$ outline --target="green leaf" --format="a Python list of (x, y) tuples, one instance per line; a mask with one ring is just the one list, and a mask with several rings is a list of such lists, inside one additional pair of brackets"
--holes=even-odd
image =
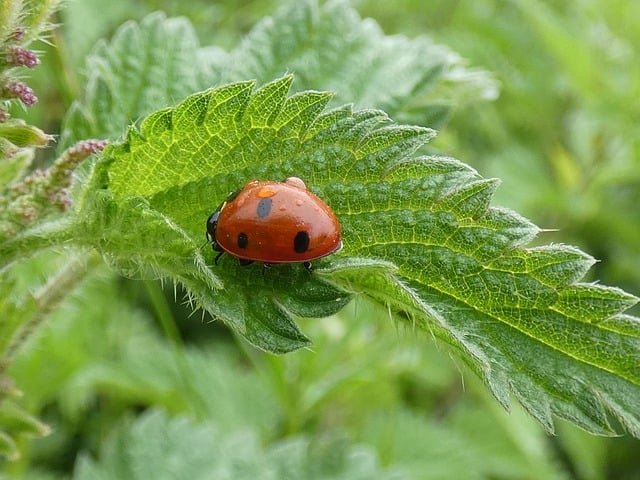
[[(560, 245), (526, 248), (540, 229), (514, 212), (489, 206), (496, 184), (455, 159), (414, 156), (414, 152), (434, 135), (430, 129), (392, 124), (383, 112), (371, 110), (355, 112), (345, 107), (320, 113), (330, 96), (314, 91), (285, 96), (292, 77), (283, 77), (254, 91), (247, 81), (193, 95), (176, 107), (150, 115), (138, 129), (131, 128), (124, 143), (112, 145), (94, 169), (94, 177), (107, 183), (86, 202), (77, 236), (97, 248), (118, 267), (129, 273), (148, 271), (185, 283), (196, 302), (261, 348), (274, 352), (285, 352), (308, 344), (294, 322), (296, 316), (325, 316), (340, 309), (355, 290), (370, 295), (399, 316), (445, 341), (481, 376), (498, 400), (508, 409), (512, 393), (538, 421), (553, 431), (553, 414), (567, 419), (592, 432), (609, 435), (616, 431), (607, 414), (613, 414), (631, 433), (640, 434), (637, 398), (640, 381), (640, 342), (637, 319), (621, 313), (638, 300), (618, 289), (578, 282), (594, 261), (576, 248)], [(213, 267), (213, 252), (203, 246), (205, 218), (227, 195), (253, 177), (279, 179), (294, 174), (305, 178), (312, 189), (328, 202), (341, 220), (345, 247), (340, 253), (316, 262), (316, 273), (310, 275), (298, 265), (282, 265), (262, 275), (259, 266), (241, 267), (229, 256)]]
[[(206, 219), (228, 193), (236, 189), (251, 176), (280, 178), (293, 173), (316, 179), (316, 185), (329, 181), (321, 165), (320, 148), (354, 148), (361, 136), (353, 136), (354, 123), (348, 109), (328, 114), (332, 120), (342, 117), (346, 123), (342, 128), (352, 136), (344, 139), (325, 134), (338, 126), (325, 121), (319, 113), (331, 96), (325, 93), (312, 92), (285, 97), (292, 78), (284, 77), (252, 93), (252, 83), (234, 84), (191, 96), (174, 109), (157, 112), (143, 121), (139, 130), (131, 129), (124, 143), (110, 147), (94, 172), (94, 179), (108, 178), (108, 189), (94, 191), (91, 201), (84, 203), (83, 220), (78, 229), (78, 238), (97, 247), (123, 273), (135, 275), (143, 271), (172, 278), (185, 284), (199, 304), (231, 326), (260, 348), (275, 352), (284, 352), (304, 346), (309, 342), (294, 323), (293, 316), (325, 316), (335, 312), (349, 301), (349, 293), (295, 266), (284, 266), (263, 275), (253, 269), (212, 268), (213, 252), (203, 246)], [(414, 142), (418, 136), (431, 136), (431, 130), (407, 127), (408, 138), (396, 138), (397, 145)], [(322, 129), (307, 139), (307, 131), (313, 126)], [(254, 296), (255, 287), (269, 294)], [(373, 144), (364, 143), (362, 148), (373, 149)], [(378, 112), (379, 122), (386, 117)], [(371, 121), (369, 113), (363, 119)]]
[[(3, 156), (0, 162), (0, 184), (4, 186), (8, 186), (12, 183), (20, 180), (24, 175), (30, 166), (34, 157), (34, 150), (30, 148), (19, 149), (15, 149), (11, 146), (13, 153), (7, 156)], [(1, 150), (3, 142), (0, 138), (0, 150)]]
[(465, 388), (465, 398), (449, 410), (444, 418), (438, 417), (431, 419), (423, 414), (400, 409), (388, 415), (370, 416), (364, 431), (361, 435), (375, 443), (379, 451), (385, 451), (387, 461), (401, 465), (411, 478), (430, 480), (463, 478), (467, 480), (484, 480), (490, 478), (539, 478), (558, 480), (570, 478), (567, 466), (556, 458), (553, 451), (553, 444), (543, 430), (521, 409), (514, 408), (506, 422), (503, 413), (487, 402), (480, 402), (475, 405), (468, 401), (475, 387), (471, 386), (471, 392)]
[(0, 124), (0, 138), (5, 139), (17, 147), (46, 146), (50, 140), (51, 137), (38, 128), (27, 124), (23, 121), (18, 119), (12, 119)]
[(216, 47), (200, 47), (192, 26), (184, 18), (168, 19), (161, 13), (151, 14), (140, 23), (129, 22), (120, 28), (109, 43), (100, 42), (87, 60), (85, 71), (89, 72), (84, 97), (73, 104), (65, 118), (60, 146), (63, 150), (81, 139), (94, 138), (116, 139), (127, 126), (153, 111), (172, 105), (192, 93), (212, 86), (255, 79), (261, 85), (287, 73), (295, 73), (294, 91), (320, 89), (335, 92), (333, 106), (352, 102), (359, 106), (381, 108), (401, 122), (436, 126), (442, 124), (448, 116), (452, 106), (467, 99), (494, 98), (497, 90), (496, 83), (487, 72), (467, 68), (464, 61), (454, 52), (423, 37), (412, 40), (402, 36), (385, 36), (375, 21), (361, 19), (346, 0), (335, 0), (318, 4), (317, 0), (306, 0), (290, 3), (255, 26), (238, 47), (227, 53)]
[(79, 458), (73, 476), (73, 480), (104, 478), (115, 479), (186, 478), (193, 480), (217, 478), (238, 480), (258, 478), (268, 480), (287, 478), (324, 479), (399, 479), (403, 477), (396, 473), (383, 470), (373, 450), (363, 446), (353, 445), (339, 438), (309, 440), (301, 437), (284, 440), (267, 449), (261, 447), (259, 438), (252, 432), (240, 433), (224, 436), (209, 424), (196, 424), (185, 418), (168, 418), (166, 414), (156, 410), (145, 414), (123, 430), (101, 453), (100, 461), (93, 460), (87, 455)]
[(60, 144), (60, 152), (83, 138), (117, 138), (126, 126), (141, 117), (164, 106), (170, 105), (189, 94), (206, 87), (208, 82), (203, 77), (206, 70), (205, 59), (198, 59), (201, 55), (196, 35), (190, 23), (184, 18), (166, 19), (163, 13), (156, 13), (146, 17), (140, 24), (128, 22), (117, 31), (110, 43), (100, 42), (87, 59), (86, 71), (90, 72), (83, 100), (74, 102), (65, 117)]
[(386, 36), (376, 22), (370, 19), (363, 20), (346, 0), (320, 2), (313, 0), (289, 2), (273, 16), (264, 19), (252, 29), (240, 46), (230, 52), (227, 58), (218, 57), (220, 77), (218, 81), (224, 83), (249, 78), (264, 82), (288, 72), (296, 76), (295, 91), (318, 88), (335, 92), (334, 106), (350, 102), (361, 108), (374, 106), (383, 110), (400, 122), (439, 126), (447, 118), (452, 105), (467, 97), (474, 100), (497, 97), (497, 84), (486, 71), (469, 69), (459, 55), (444, 46), (436, 44), (426, 36), (410, 39), (402, 35)]

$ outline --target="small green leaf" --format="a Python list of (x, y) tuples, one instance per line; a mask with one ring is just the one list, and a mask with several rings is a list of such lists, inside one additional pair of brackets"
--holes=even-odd
[(184, 18), (167, 19), (160, 12), (147, 16), (140, 24), (128, 22), (118, 30), (109, 44), (105, 42), (99, 43), (87, 60), (86, 71), (90, 72), (83, 100), (74, 103), (67, 114), (62, 130), (63, 134), (60, 143), (61, 151), (82, 139), (93, 138), (115, 138), (133, 121), (204, 87), (210, 82), (202, 78), (206, 69), (205, 58), (200, 59), (199, 47), (196, 35), (190, 23)]
[[(14, 151), (8, 156), (2, 156), (0, 163), (0, 185), (7, 186), (21, 179), (30, 166), (34, 157), (34, 150), (30, 148), (20, 149), (10, 146), (9, 148)], [(2, 148), (2, 141), (0, 138), (0, 155), (3, 155)]]
[(38, 128), (27, 124), (21, 120), (12, 119), (8, 121), (0, 124), (0, 138), (3, 138), (9, 141), (18, 147), (41, 146), (46, 146), (51, 139), (51, 137)]

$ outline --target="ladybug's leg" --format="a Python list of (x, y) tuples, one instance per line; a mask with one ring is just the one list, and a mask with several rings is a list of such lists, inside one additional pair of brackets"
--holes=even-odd
[(270, 268), (271, 270), (272, 264), (268, 263), (267, 263), (263, 263), (263, 267), (262, 270), (263, 276)]
[(303, 263), (303, 264), (306, 270), (310, 273), (313, 271), (311, 262), (307, 262), (309, 261)]
[(238, 260), (240, 265), (243, 266), (247, 266), (253, 263), (255, 261), (251, 260), (250, 260), (239, 258)]
[(214, 261), (215, 265), (219, 265), (218, 264), (220, 257), (225, 253), (223, 252), (225, 251), (221, 250), (216, 257)]

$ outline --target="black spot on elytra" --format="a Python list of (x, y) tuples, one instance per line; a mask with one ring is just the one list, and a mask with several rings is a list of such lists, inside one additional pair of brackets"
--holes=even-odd
[(304, 231), (299, 231), (296, 235), (294, 239), (294, 243), (293, 244), (295, 253), (305, 253), (308, 249), (310, 240), (308, 232)]
[(264, 199), (261, 199), (258, 204), (257, 208), (257, 212), (258, 218), (264, 218), (268, 216), (271, 210), (272, 206), (272, 199), (268, 198)]
[(243, 249), (247, 248), (248, 244), (248, 235), (242, 232), (238, 234), (237, 240), (237, 244), (239, 248)]

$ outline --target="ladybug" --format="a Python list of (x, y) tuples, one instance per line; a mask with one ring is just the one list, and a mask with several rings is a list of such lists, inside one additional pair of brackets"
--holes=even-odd
[(307, 270), (311, 270), (311, 261), (328, 255), (337, 251), (342, 247), (341, 228), (337, 218), (328, 205), (317, 196), (308, 190), (304, 181), (296, 177), (290, 177), (282, 182), (251, 180), (242, 189), (232, 193), (208, 219), (206, 225), (207, 232), (206, 237), (215, 252), (219, 252), (215, 260), (216, 265), (221, 256), (226, 252), (239, 259), (240, 265), (248, 265), (254, 262), (263, 262), (265, 267), (280, 263), (303, 263)]

